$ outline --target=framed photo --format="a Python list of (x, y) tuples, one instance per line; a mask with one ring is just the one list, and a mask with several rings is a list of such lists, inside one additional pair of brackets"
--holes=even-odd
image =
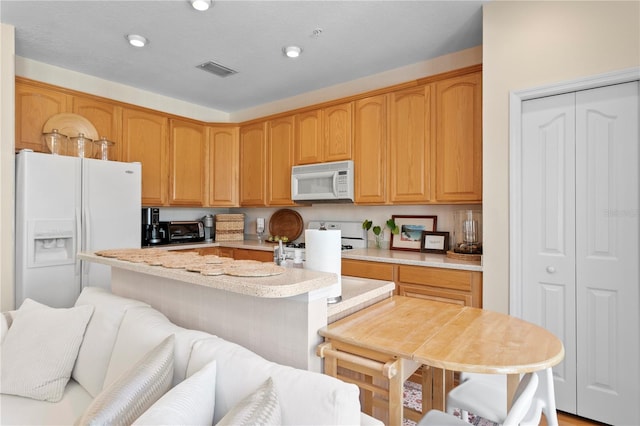
[(434, 232), (436, 228), (437, 216), (427, 216), (393, 215), (392, 217), (399, 229), (399, 235), (391, 234), (390, 248), (396, 250), (420, 251), (422, 243), (422, 231)]
[(449, 232), (437, 232), (423, 231), (421, 239), (421, 252), (429, 253), (446, 254), (449, 247)]

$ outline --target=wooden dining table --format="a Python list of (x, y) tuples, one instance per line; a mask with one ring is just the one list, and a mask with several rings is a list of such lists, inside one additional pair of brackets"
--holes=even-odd
[(561, 362), (564, 356), (563, 343), (546, 329), (509, 315), (476, 308), (429, 300), (402, 296), (394, 296), (320, 329), (319, 333), (326, 340), (318, 348), (317, 354), (324, 358), (325, 373), (357, 384), (369, 395), (362, 410), (373, 416), (373, 393), (381, 391), (379, 386), (374, 386), (372, 379), (356, 380), (350, 375), (338, 374), (339, 369), (350, 370), (373, 377), (389, 379), (386, 389), (388, 424), (401, 426), (403, 417), (402, 388), (406, 371), (402, 371), (404, 360), (423, 365), (422, 374), (422, 414), (432, 408), (445, 410), (446, 393), (453, 387), (454, 371), (507, 375), (507, 406), (509, 408), (521, 373), (545, 370)]

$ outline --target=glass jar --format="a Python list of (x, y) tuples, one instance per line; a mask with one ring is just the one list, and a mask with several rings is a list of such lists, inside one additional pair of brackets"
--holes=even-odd
[(58, 129), (52, 129), (51, 133), (43, 133), (42, 137), (45, 145), (53, 155), (65, 155), (68, 142), (68, 136), (59, 133)]
[(453, 250), (455, 253), (468, 254), (482, 254), (482, 212), (478, 210), (461, 210), (454, 213)]
[(86, 158), (93, 158), (93, 141), (89, 138), (85, 137), (83, 133), (79, 133), (77, 137), (70, 138), (69, 148), (67, 151), (68, 155), (77, 157)]
[(107, 140), (107, 138), (103, 136), (98, 140), (94, 141), (95, 149), (95, 158), (103, 160), (113, 160), (113, 147), (115, 144), (114, 142)]

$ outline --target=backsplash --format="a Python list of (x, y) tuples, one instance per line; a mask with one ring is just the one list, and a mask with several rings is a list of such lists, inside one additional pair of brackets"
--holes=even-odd
[[(297, 211), (303, 217), (305, 230), (307, 228), (309, 221), (327, 220), (334, 221), (357, 221), (361, 222), (368, 218), (375, 224), (383, 225), (392, 215), (437, 215), (437, 231), (453, 232), (453, 215), (455, 211), (468, 209), (481, 210), (482, 205), (414, 205), (392, 206), (358, 206), (350, 204), (318, 204), (318, 205), (294, 207), (283, 207)], [(269, 235), (269, 218), (282, 207), (248, 208), (190, 208), (160, 207), (160, 221), (181, 220), (199, 220), (207, 214), (230, 213), (245, 213), (245, 239), (257, 239), (256, 230), (256, 218), (261, 217), (265, 218), (265, 235)], [(384, 237), (385, 247), (389, 242), (389, 234), (387, 229)], [(373, 234), (370, 230), (368, 238), (373, 241)], [(297, 241), (301, 241), (305, 238), (303, 233)]]

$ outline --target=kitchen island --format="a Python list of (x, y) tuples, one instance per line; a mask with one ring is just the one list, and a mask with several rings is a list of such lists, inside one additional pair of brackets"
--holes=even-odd
[(279, 275), (265, 277), (207, 276), (181, 269), (173, 269), (104, 257), (89, 253), (79, 253), (78, 257), (83, 260), (111, 266), (112, 275), (111, 290), (115, 294), (144, 301), (167, 316), (171, 321), (183, 327), (202, 330), (242, 345), (272, 361), (317, 372), (321, 371), (321, 360), (315, 354), (315, 348), (321, 339), (317, 331), (329, 323), (390, 296), (394, 290), (394, 282), (347, 277), (342, 278), (343, 299), (340, 303), (327, 305), (328, 289), (337, 282), (336, 274), (299, 269), (287, 269)]

